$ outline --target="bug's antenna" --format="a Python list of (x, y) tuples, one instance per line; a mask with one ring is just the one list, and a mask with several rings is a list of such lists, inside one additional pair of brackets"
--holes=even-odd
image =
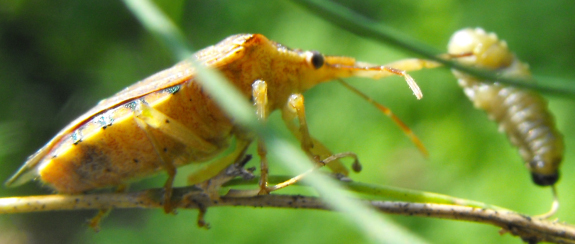
[(424, 156), (428, 157), (429, 153), (421, 141), (408, 126), (397, 117), (390, 109), (379, 103), (375, 101), (371, 98), (365, 94), (350, 85), (344, 81), (340, 79), (337, 80), (348, 89), (363, 98), (368, 102), (378, 108), (382, 112), (394, 121), (399, 127), (410, 139), (417, 147)]

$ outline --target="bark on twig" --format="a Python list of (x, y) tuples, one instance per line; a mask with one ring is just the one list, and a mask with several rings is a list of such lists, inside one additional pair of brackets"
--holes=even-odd
[[(567, 224), (539, 219), (509, 211), (499, 211), (463, 206), (440, 204), (382, 201), (364, 201), (383, 213), (460, 220), (488, 224), (501, 227), (503, 231), (520, 237), (524, 240), (531, 243), (542, 241), (558, 243), (575, 243), (575, 228)], [(153, 189), (130, 193), (116, 193), (73, 195), (53, 195), (22, 197), (0, 198), (0, 214), (9, 214), (31, 212), (88, 209), (125, 208), (162, 208), (163, 189)], [(321, 198), (311, 196), (291, 195), (265, 195), (249, 197), (233, 197), (223, 196), (217, 200), (213, 200), (201, 191), (194, 187), (175, 188), (172, 200), (175, 207), (182, 209), (204, 209), (212, 207), (234, 206), (268, 207), (330, 210)]]

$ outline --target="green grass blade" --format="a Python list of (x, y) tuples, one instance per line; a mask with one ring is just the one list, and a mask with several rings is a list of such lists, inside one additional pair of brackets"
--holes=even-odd
[(300, 5), (321, 18), (344, 29), (360, 36), (395, 46), (430, 59), (472, 75), (484, 79), (488, 82), (497, 82), (517, 87), (535, 90), (539, 92), (563, 96), (571, 99), (575, 97), (575, 90), (572, 85), (566, 83), (559, 87), (551, 87), (542, 83), (533, 82), (533, 80), (513, 79), (505, 78), (501, 77), (494, 72), (467, 67), (451, 61), (439, 58), (437, 55), (443, 53), (434, 49), (426, 44), (416, 40), (397, 31), (381, 23), (377, 23), (342, 6), (330, 1), (318, 0), (290, 0)]
[(166, 45), (166, 46), (178, 60), (183, 60), (191, 57), (193, 53), (190, 46), (187, 43), (184, 37), (175, 25), (154, 5), (150, 1), (130, 0), (124, 0), (125, 4), (144, 26), (148, 31), (160, 39), (160, 42)]

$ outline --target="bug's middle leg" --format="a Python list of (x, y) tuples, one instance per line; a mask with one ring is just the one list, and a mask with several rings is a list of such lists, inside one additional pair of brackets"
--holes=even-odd
[(218, 191), (222, 184), (230, 180), (231, 179), (226, 177), (220, 178), (216, 177), (221, 171), (226, 169), (230, 165), (240, 162), (246, 158), (246, 152), (252, 140), (248, 138), (237, 138), (236, 147), (233, 152), (214, 162), (208, 164), (192, 173), (188, 177), (188, 185), (196, 185), (202, 188), (211, 199), (219, 199)]
[[(256, 108), (256, 114), (259, 120), (265, 122), (268, 116), (268, 104), (267, 83), (262, 80), (256, 80), (252, 85), (252, 94), (254, 105)], [(265, 146), (264, 142), (262, 138), (258, 138), (258, 144), (257, 151), (260, 158), (260, 176), (259, 187), (260, 189), (258, 194), (265, 194), (269, 193), (267, 188), (268, 182), (268, 174), (269, 172), (267, 158), (267, 150)]]

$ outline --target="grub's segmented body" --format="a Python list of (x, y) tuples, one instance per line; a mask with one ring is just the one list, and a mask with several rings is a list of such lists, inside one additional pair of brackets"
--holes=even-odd
[[(165, 169), (170, 177), (165, 185), (166, 193), (170, 191), (176, 167), (186, 164), (210, 160), (229, 146), (231, 138), (235, 137), (239, 148), (229, 156), (236, 156), (207, 171), (210, 175), (199, 177), (198, 182), (214, 176), (224, 167), (240, 159), (253, 138), (252, 134), (237, 126), (202, 89), (196, 79), (195, 71), (188, 61), (184, 61), (133, 85), (105, 100), (60, 131), (50, 142), (29, 158), (25, 165), (5, 184), (15, 186), (36, 178), (62, 193), (78, 193), (93, 189), (124, 184), (132, 180), (147, 176)], [(290, 101), (291, 97), (302, 97), (301, 93), (321, 82), (352, 76), (363, 76), (379, 78), (395, 74), (404, 75), (412, 88), (419, 88), (409, 76), (397, 70), (381, 66), (367, 66), (348, 57), (324, 56), (316, 52), (293, 50), (271, 41), (259, 34), (241, 34), (231, 36), (219, 43), (196, 53), (195, 58), (203, 65), (219, 70), (237, 87), (247, 100), (253, 100), (262, 119), (271, 111), (281, 108), (288, 127), (302, 142), (306, 142), (308, 153), (324, 157), (331, 156), (331, 152), (310, 136), (308, 132), (292, 125), (294, 118), (298, 118), (301, 125), (305, 120), (303, 113), (293, 111), (304, 111), (302, 106)], [(260, 185), (265, 193), (265, 182)], [(312, 140), (316, 147), (308, 146)], [(420, 90), (413, 90), (420, 97)], [(339, 172), (346, 171), (340, 166)]]
[[(505, 132), (513, 145), (517, 146), (522, 157), (531, 173), (535, 183), (542, 186), (555, 184), (559, 177), (558, 168), (562, 160), (564, 147), (562, 136), (555, 127), (554, 120), (547, 107), (547, 103), (538, 93), (496, 83), (485, 82), (454, 69), (453, 73), (459, 80), (460, 86), (464, 88), (465, 93), (477, 108), (485, 110), (491, 119), (496, 121), (499, 125), (500, 130)], [(481, 68), (495, 70), (505, 77), (526, 78), (530, 77), (528, 66), (520, 61), (509, 51), (505, 42), (499, 40), (495, 34), (479, 29), (465, 29), (457, 32), (452, 36), (448, 47), (449, 53), (454, 55), (463, 54), (472, 54), (458, 59), (461, 63)]]

